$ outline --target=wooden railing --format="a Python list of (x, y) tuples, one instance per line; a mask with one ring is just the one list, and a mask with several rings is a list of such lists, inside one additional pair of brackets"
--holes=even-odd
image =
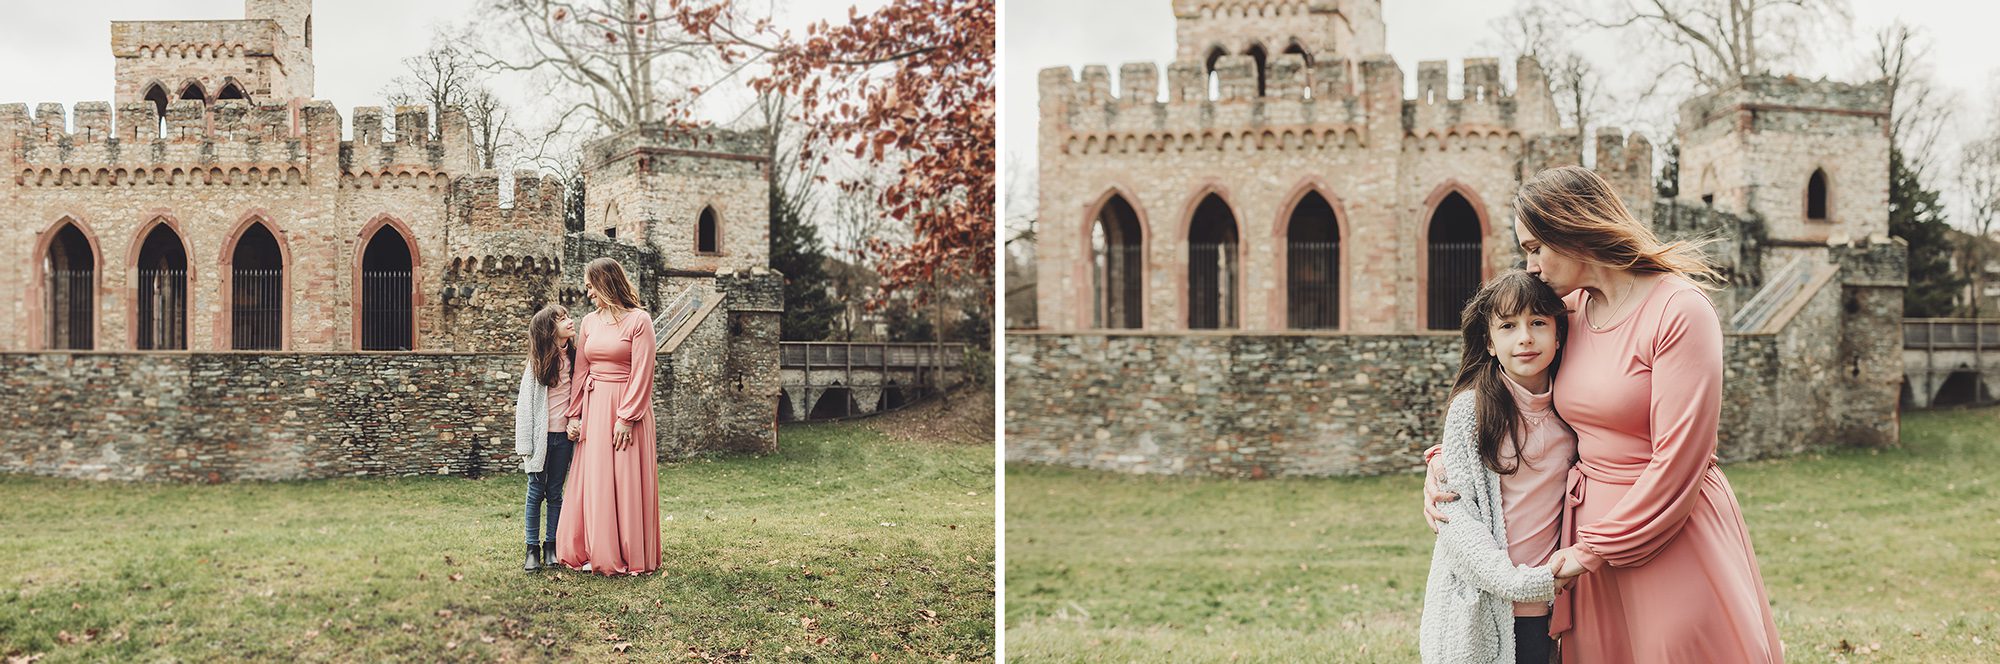
[(2000, 350), (2000, 319), (1928, 318), (1906, 318), (1903, 322), (1904, 347), (1910, 349), (1969, 349), (1978, 351), (1990, 348)]

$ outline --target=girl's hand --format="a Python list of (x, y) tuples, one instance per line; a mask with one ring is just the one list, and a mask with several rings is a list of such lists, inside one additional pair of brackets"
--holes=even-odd
[(579, 441), (581, 434), (581, 426), (579, 421), (572, 419), (567, 426), (567, 436), (570, 441)]
[(1577, 559), (1578, 553), (1573, 546), (1559, 550), (1553, 554), (1548, 565), (1552, 574), (1558, 581), (1558, 588), (1568, 581), (1585, 573), (1587, 568)]
[(613, 434), (613, 444), (614, 450), (621, 451), (631, 446), (632, 442), (632, 425), (624, 420), (620, 419), (616, 421)]
[(1438, 532), (1439, 524), (1451, 521), (1437, 508), (1438, 504), (1458, 500), (1458, 494), (1447, 490), (1445, 486), (1447, 479), (1441, 458), (1433, 458), (1427, 466), (1424, 494), (1424, 513), (1427, 524), (1434, 534)]

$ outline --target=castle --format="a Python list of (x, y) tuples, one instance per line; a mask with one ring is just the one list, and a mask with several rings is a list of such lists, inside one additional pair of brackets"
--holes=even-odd
[[(1483, 280), (1520, 263), (1509, 205), (1517, 185), (1542, 169), (1584, 161), (1576, 129), (1561, 126), (1546, 76), (1534, 59), (1517, 60), (1513, 80), (1503, 82), (1496, 59), (1466, 59), (1459, 94), (1451, 95), (1446, 62), (1419, 62), (1415, 98), (1405, 98), (1403, 69), (1385, 53), (1381, 0), (1173, 0), (1177, 59), (1166, 68), (1164, 97), (1155, 63), (1123, 64), (1114, 92), (1108, 67), (1040, 71), (1037, 330), (1009, 334), (1009, 458), (1148, 472), (1339, 474), (1412, 468), (1408, 452), (1429, 443), (1455, 353), (1459, 309)], [(1725, 419), (1746, 426), (1724, 437), (1725, 457), (1744, 458), (1796, 451), (1840, 436), (1863, 442), (1894, 441), (1903, 250), (1887, 233), (1887, 88), (1763, 76), (1684, 102), (1678, 134), (1681, 194), (1667, 199), (1655, 194), (1652, 143), (1609, 127), (1597, 132), (1594, 164), (1636, 216), (1667, 238), (1719, 237), (1710, 250), (1733, 285), (1712, 298), (1731, 329), (1732, 390), (1768, 389), (1785, 395), (1781, 404), (1737, 404)], [(1841, 404), (1849, 410), (1814, 423), (1809, 405)]]
[[(549, 302), (583, 306), (581, 267), (596, 256), (615, 256), (626, 266), (661, 325), (662, 358), (656, 393), (663, 407), (661, 454), (775, 446), (779, 277), (768, 268), (768, 151), (760, 137), (726, 131), (670, 132), (663, 126), (633, 127), (585, 146), (585, 230), (565, 231), (562, 183), (535, 174), (480, 172), (467, 122), (458, 110), (419, 107), (355, 108), (346, 140), (340, 113), (314, 95), (312, 0), (246, 0), (243, 20), (113, 22), (114, 100), (75, 105), (0, 106), (0, 228), (12, 257), (0, 262), (1, 360), (10, 376), (3, 401), (73, 434), (65, 441), (11, 439), (0, 470), (86, 477), (231, 479), (474, 471), (506, 465), (496, 432), (507, 421), (489, 403), (513, 394), (529, 315)], [(434, 391), (457, 400), (424, 404), (390, 397)]]

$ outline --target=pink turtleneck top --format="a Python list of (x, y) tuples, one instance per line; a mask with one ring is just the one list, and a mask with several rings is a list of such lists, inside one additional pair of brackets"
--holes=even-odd
[[(1542, 566), (1558, 548), (1561, 512), (1567, 475), (1576, 458), (1576, 437), (1555, 414), (1552, 405), (1552, 391), (1533, 394), (1502, 372), (1522, 418), (1521, 434), (1524, 438), (1521, 449), (1527, 463), (1516, 462), (1511, 445), (1501, 447), (1502, 467), (1516, 467), (1515, 473), (1499, 475), (1502, 510), (1505, 521), (1509, 557), (1517, 565)], [(1514, 616), (1538, 616), (1550, 614), (1550, 607), (1546, 601), (1515, 604)]]

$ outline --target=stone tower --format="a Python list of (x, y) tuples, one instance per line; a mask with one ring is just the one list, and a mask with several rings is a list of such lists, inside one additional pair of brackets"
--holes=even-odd
[(1680, 206), (1706, 206), (1720, 212), (1755, 220), (1762, 227), (1763, 264), (1751, 267), (1768, 276), (1804, 254), (1814, 254), (1815, 261), (1827, 261), (1826, 246), (1887, 233), (1889, 142), (1884, 128), (1889, 120), (1887, 87), (1881, 83), (1853, 84), (1759, 75), (1736, 86), (1688, 100), (1680, 106)]
[(655, 249), (669, 272), (708, 275), (723, 271), (769, 266), (768, 149), (760, 135), (723, 130), (671, 131), (663, 125), (655, 124), (619, 133), (590, 143), (586, 153), (585, 229), (623, 243)]
[(1308, 64), (1322, 58), (1359, 62), (1366, 56), (1385, 52), (1385, 27), (1381, 17), (1381, 0), (1283, 0), (1277, 3), (1263, 0), (1174, 0), (1173, 5), (1176, 21), (1177, 61), (1204, 61), (1217, 51), (1227, 55), (1254, 55), (1261, 52), (1266, 58), (1288, 52), (1304, 54)]
[(285, 103), (310, 101), (314, 90), (312, 0), (245, 0), (245, 18), (234, 20), (160, 21), (113, 21), (112, 48), (115, 61), (115, 101), (119, 104), (152, 101), (162, 117), (169, 102), (187, 99), (211, 103), (226, 99), (244, 99), (254, 103)]

